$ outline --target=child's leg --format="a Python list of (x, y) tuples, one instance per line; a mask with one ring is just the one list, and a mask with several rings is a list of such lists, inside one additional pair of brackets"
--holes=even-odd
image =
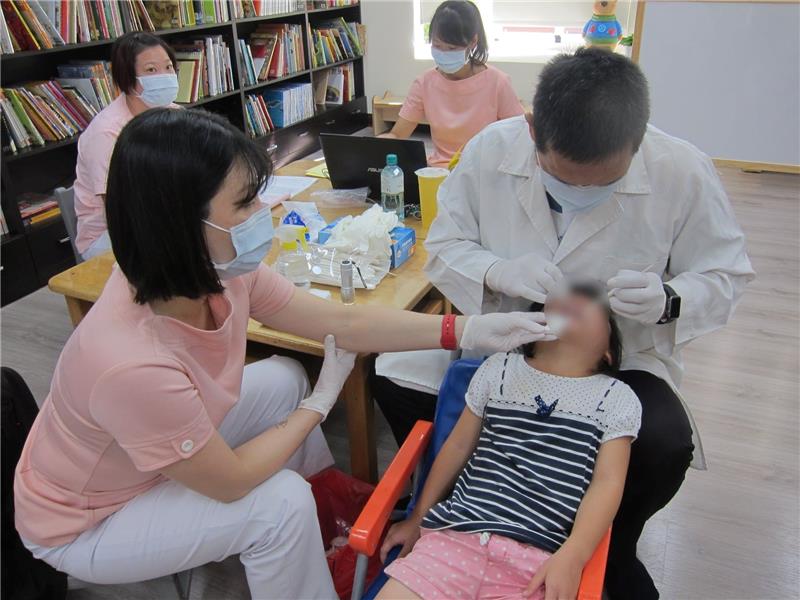
[(376, 597), (376, 600), (421, 600), (420, 597), (396, 579), (390, 578), (380, 591)]

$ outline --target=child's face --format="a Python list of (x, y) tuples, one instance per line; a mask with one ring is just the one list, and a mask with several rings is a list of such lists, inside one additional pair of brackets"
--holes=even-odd
[(559, 315), (567, 320), (559, 334), (559, 339), (563, 341), (597, 353), (598, 359), (608, 351), (610, 331), (610, 327), (607, 309), (599, 299), (592, 299), (587, 294), (574, 291), (548, 298), (544, 310), (546, 315)]

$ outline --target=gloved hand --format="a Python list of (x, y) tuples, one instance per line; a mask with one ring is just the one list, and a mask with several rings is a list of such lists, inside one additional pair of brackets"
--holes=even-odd
[(468, 316), (460, 341), (460, 348), (467, 350), (476, 350), (489, 353), (509, 351), (531, 342), (556, 340), (556, 336), (545, 326), (546, 320), (544, 313), (511, 312)]
[(620, 270), (617, 275), (608, 280), (609, 298), (610, 307), (615, 314), (646, 324), (656, 324), (661, 318), (665, 310), (666, 296), (660, 276), (652, 272), (641, 272), (629, 270)]
[(356, 354), (337, 349), (334, 336), (329, 334), (325, 337), (324, 342), (325, 353), (322, 367), (315, 388), (308, 397), (300, 402), (298, 408), (310, 410), (321, 413), (323, 422), (336, 402), (344, 384), (353, 367)]
[(528, 254), (512, 259), (502, 259), (494, 263), (487, 272), (485, 278), (486, 285), (491, 289), (511, 297), (521, 297), (535, 302), (544, 303), (546, 295), (563, 276), (560, 270), (552, 263), (534, 254)]

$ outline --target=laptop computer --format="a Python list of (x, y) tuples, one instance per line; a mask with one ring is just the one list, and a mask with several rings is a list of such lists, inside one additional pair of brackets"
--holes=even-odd
[(419, 204), (419, 189), (415, 171), (428, 165), (424, 143), (420, 140), (352, 136), (348, 135), (321, 133), (320, 140), (332, 187), (336, 189), (350, 189), (368, 186), (370, 190), (369, 197), (380, 202), (380, 173), (386, 163), (386, 154), (397, 154), (398, 165), (404, 172), (404, 200), (406, 204)]

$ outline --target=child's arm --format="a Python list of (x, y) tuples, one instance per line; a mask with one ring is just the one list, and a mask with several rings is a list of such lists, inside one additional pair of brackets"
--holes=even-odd
[(381, 560), (385, 561), (386, 555), (392, 547), (402, 544), (401, 557), (409, 552), (418, 538), (420, 524), (425, 514), (438, 502), (446, 497), (475, 449), (482, 425), (482, 419), (473, 413), (469, 408), (465, 407), (458, 421), (436, 458), (410, 518), (395, 524), (391, 527), (381, 548)]
[(591, 482), (577, 512), (575, 521), (571, 534), (559, 550), (544, 563), (534, 576), (524, 594), (529, 596), (544, 583), (546, 590), (546, 598), (575, 598), (577, 593), (583, 568), (612, 522), (620, 504), (626, 478), (632, 438), (627, 436), (610, 440), (600, 446)]

